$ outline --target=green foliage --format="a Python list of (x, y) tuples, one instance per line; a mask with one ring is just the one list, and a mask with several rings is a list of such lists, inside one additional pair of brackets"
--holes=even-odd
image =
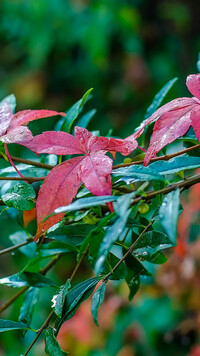
[(94, 321), (97, 326), (99, 325), (98, 320), (98, 310), (104, 299), (106, 288), (106, 284), (104, 283), (103, 282), (95, 292), (93, 295), (92, 299), (91, 310)]
[(4, 203), (10, 207), (13, 207), (20, 210), (30, 210), (34, 208), (35, 204), (33, 200), (36, 196), (34, 189), (28, 184), (23, 182), (7, 190), (5, 194), (2, 195), (2, 199)]

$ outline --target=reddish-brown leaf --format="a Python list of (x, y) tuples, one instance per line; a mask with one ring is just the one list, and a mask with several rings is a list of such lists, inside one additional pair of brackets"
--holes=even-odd
[(37, 222), (38, 226), (36, 235), (34, 240), (38, 240), (38, 239), (42, 233), (62, 219), (64, 215), (64, 213), (52, 216), (42, 223), (42, 221), (45, 217), (53, 212), (57, 208), (69, 204), (76, 195), (78, 189), (80, 184), (80, 177), (79, 170), (80, 164), (84, 157), (76, 157), (64, 162), (52, 169), (48, 175), (45, 179), (40, 189), (36, 204), (37, 214)]

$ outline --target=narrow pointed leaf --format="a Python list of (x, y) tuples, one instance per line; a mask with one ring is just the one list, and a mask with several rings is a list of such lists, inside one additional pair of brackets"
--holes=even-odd
[(0, 332), (9, 331), (22, 329), (21, 330), (23, 329), (35, 331), (31, 328), (27, 327), (28, 326), (22, 323), (17, 322), (9, 320), (0, 319)]
[(16, 98), (14, 94), (11, 94), (7, 96), (2, 100), (0, 102), (0, 107), (4, 106), (7, 103), (11, 108), (14, 113), (16, 106)]
[(20, 322), (28, 326), (30, 326), (34, 309), (35, 306), (38, 301), (39, 295), (39, 289), (37, 288), (31, 287), (26, 293), (24, 297), (23, 303), (20, 309), (19, 322)]
[(97, 326), (99, 326), (98, 319), (98, 312), (99, 308), (102, 303), (104, 299), (106, 288), (106, 283), (102, 283), (98, 289), (95, 292), (92, 297), (92, 299), (91, 310), (94, 321)]
[(112, 174), (115, 176), (121, 176), (123, 177), (118, 180), (120, 181), (133, 182), (140, 181), (159, 180), (164, 180), (163, 176), (158, 173), (149, 167), (145, 167), (140, 165), (134, 165), (132, 166), (119, 168), (115, 170), (113, 170)]
[(82, 198), (78, 199), (74, 202), (66, 206), (58, 208), (54, 211), (57, 214), (62, 212), (75, 211), (80, 210), (78, 209), (88, 208), (93, 206), (97, 206), (112, 201), (116, 201), (118, 197), (114, 196), (96, 196), (98, 197), (94, 197)]
[(54, 295), (52, 301), (53, 303), (52, 308), (57, 316), (60, 317), (62, 316), (63, 306), (64, 306), (65, 298), (71, 286), (70, 281), (69, 279), (68, 279), (65, 284), (60, 287), (58, 293)]
[(129, 208), (130, 201), (133, 195), (131, 194), (129, 195), (118, 198), (118, 201), (115, 206), (115, 210), (117, 207), (117, 212), (119, 215), (119, 217), (108, 230), (103, 239), (98, 253), (98, 260), (96, 261), (95, 270), (97, 275), (102, 271), (103, 265), (108, 254), (111, 248), (114, 243), (118, 238), (123, 231), (126, 225), (127, 220), (131, 210), (127, 208)]
[(200, 166), (200, 157), (186, 156), (182, 156), (180, 157), (175, 157), (167, 161), (162, 161), (162, 160), (152, 163), (147, 167), (163, 175), (168, 174), (173, 174), (182, 171), (199, 168)]
[(91, 294), (99, 281), (99, 279), (97, 278), (92, 278), (80, 283), (70, 290), (66, 296), (65, 304), (63, 309), (63, 313), (61, 318), (57, 319), (56, 323), (56, 327), (57, 331), (57, 333), (61, 326), (64, 321), (70, 319), (74, 314), (77, 309), (81, 303), (85, 301)]
[(91, 110), (84, 115), (78, 120), (77, 125), (78, 126), (83, 128), (87, 128), (88, 125), (93, 117), (96, 113), (97, 110), (95, 109), (93, 109)]
[(180, 193), (179, 189), (176, 190), (171, 192), (166, 195), (163, 200), (159, 210), (159, 216), (161, 223), (165, 230), (172, 244), (175, 245), (176, 243), (177, 223), (178, 218), (179, 214), (180, 197)]
[(68, 354), (68, 352), (63, 351), (60, 346), (54, 334), (54, 330), (50, 327), (48, 327), (45, 332), (45, 352), (50, 356), (64, 356)]
[(26, 270), (26, 272), (14, 274), (15, 275), (8, 276), (0, 279), (0, 284), (6, 285), (12, 287), (19, 288), (25, 286), (32, 286), (38, 288), (53, 286), (56, 286), (56, 284), (48, 278), (38, 273), (32, 272), (27, 272)]
[(67, 112), (67, 118), (63, 123), (60, 130), (63, 131), (70, 132), (73, 124), (76, 119), (81, 111), (82, 111), (83, 107), (86, 102), (90, 97), (91, 91), (92, 93), (93, 88), (91, 88), (83, 95), (82, 99), (81, 99), (74, 104)]

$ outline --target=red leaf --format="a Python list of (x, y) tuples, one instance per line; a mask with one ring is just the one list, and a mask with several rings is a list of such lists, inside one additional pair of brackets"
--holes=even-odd
[(96, 152), (85, 157), (81, 164), (80, 175), (82, 181), (86, 187), (92, 194), (97, 195), (111, 195), (112, 192), (111, 187), (112, 187), (110, 175), (112, 171), (112, 161), (109, 157), (104, 154), (100, 152)]
[(80, 183), (79, 166), (84, 157), (76, 157), (64, 162), (52, 169), (45, 179), (40, 189), (36, 204), (37, 214), (37, 222), (38, 226), (36, 235), (34, 240), (37, 240), (42, 233), (62, 219), (65, 213), (58, 214), (48, 218), (45, 222), (41, 222), (45, 217), (53, 212), (57, 208), (69, 204), (75, 196), (79, 187)]
[(200, 144), (200, 108), (199, 106), (199, 110), (194, 110), (191, 112), (191, 116), (192, 126), (194, 130), (196, 136)]
[(200, 99), (200, 74), (194, 74), (196, 75), (192, 74), (194, 75), (189, 75), (187, 78), (186, 84), (188, 88), (188, 89), (196, 98)]
[(31, 131), (27, 128), (29, 127), (20, 126), (15, 128), (14, 128), (0, 138), (1, 141), (7, 144), (14, 143), (18, 143), (22, 145), (26, 146), (24, 141), (29, 140), (31, 140), (33, 136), (32, 135)]
[(36, 205), (37, 209), (37, 214), (38, 228), (36, 236), (36, 241), (40, 235), (50, 227), (62, 219), (64, 213), (51, 217), (46, 221), (42, 223), (43, 219), (57, 208), (70, 203), (75, 196), (81, 180), (93, 195), (111, 195), (112, 191), (111, 177), (112, 167), (112, 159), (106, 156), (106, 152), (110, 150), (127, 154), (137, 147), (137, 143), (135, 139), (125, 140), (109, 139), (105, 137), (98, 137), (94, 136), (86, 129), (79, 127), (75, 127), (75, 137), (65, 132), (46, 132), (40, 135), (33, 137), (30, 141), (24, 142), (22, 144), (38, 153), (71, 154), (86, 154), (83, 156), (71, 159), (54, 168), (49, 174), (45, 180), (40, 190)]
[(0, 136), (4, 134), (5, 134), (6, 131), (13, 117), (13, 113), (12, 109), (8, 103), (6, 101), (0, 108)]
[(68, 133), (64, 132), (47, 131), (43, 133), (34, 137), (29, 141), (21, 143), (22, 144), (31, 150), (37, 153), (50, 153), (58, 155), (77, 154), (83, 154), (84, 152), (78, 140), (73, 136)]
[(130, 140), (129, 138), (123, 139), (118, 139), (110, 138), (107, 148), (107, 150), (113, 152), (111, 151), (119, 152), (124, 155), (129, 155), (132, 151), (136, 149), (138, 145), (137, 141), (133, 138), (130, 137)]
[(146, 166), (149, 162), (163, 147), (172, 142), (176, 139), (184, 135), (188, 130), (191, 124), (190, 117), (190, 109), (186, 108), (176, 110), (176, 111), (169, 112), (162, 115), (160, 119), (157, 120), (154, 126), (153, 134), (151, 140), (150, 145), (145, 156), (144, 165)]
[(9, 127), (9, 129), (11, 129), (15, 127), (28, 124), (31, 121), (39, 119), (57, 115), (66, 116), (66, 114), (62, 112), (60, 112), (49, 110), (23, 110), (25, 111), (20, 111), (18, 112), (14, 115)]
[(195, 98), (190, 98), (185, 97), (181, 98), (175, 99), (164, 105), (154, 112), (149, 118), (144, 121), (143, 122), (137, 131), (133, 134), (135, 138), (138, 138), (143, 132), (145, 127), (149, 125), (151, 123), (155, 121), (159, 118), (163, 116), (162, 115), (169, 112), (173, 112), (177, 110), (178, 109), (182, 109), (188, 107), (191, 109), (197, 104)]

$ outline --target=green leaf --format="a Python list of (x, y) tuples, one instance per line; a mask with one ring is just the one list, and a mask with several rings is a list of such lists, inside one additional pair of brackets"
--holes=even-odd
[(97, 278), (92, 278), (78, 284), (67, 293), (62, 316), (61, 318), (57, 319), (56, 324), (56, 326), (57, 332), (61, 326), (63, 322), (71, 318), (81, 303), (85, 301), (91, 294), (99, 281), (99, 279)]
[(159, 218), (161, 222), (161, 223), (165, 230), (171, 242), (172, 242), (175, 246), (176, 242), (177, 222), (179, 214), (180, 197), (180, 193), (179, 189), (176, 190), (171, 192), (166, 195), (163, 200), (159, 210)]
[(65, 242), (59, 241), (52, 241), (52, 242), (45, 244), (42, 245), (38, 250), (40, 256), (42, 257), (51, 256), (59, 254), (71, 252), (72, 251), (76, 251), (77, 253), (78, 249), (76, 247)]
[(64, 304), (65, 300), (65, 298), (71, 286), (69, 278), (64, 285), (60, 286), (60, 287), (57, 294), (54, 295), (52, 299), (53, 304), (52, 307), (56, 315), (61, 318)]
[(164, 249), (172, 247), (173, 245), (167, 235), (161, 232), (152, 230), (154, 231), (152, 231), (146, 232), (138, 241), (135, 245), (134, 250), (133, 252), (135, 256), (139, 257), (146, 259), (146, 257), (150, 257), (154, 255), (155, 253)]
[(140, 277), (138, 276), (136, 277), (134, 273), (131, 269), (128, 268), (128, 272), (126, 277), (125, 279), (129, 287), (130, 293), (129, 292), (129, 297), (128, 297), (130, 301), (132, 300), (134, 296), (137, 292), (139, 288), (140, 284)]
[(163, 161), (161, 160), (153, 163), (149, 165), (150, 168), (159, 173), (164, 175), (167, 174), (173, 174), (182, 171), (199, 168), (200, 166), (200, 157), (186, 156), (182, 156), (180, 157), (175, 157), (167, 161)]
[(196, 64), (198, 72), (200, 72), (200, 53), (199, 51), (198, 58), (198, 59)]
[(97, 274), (98, 275), (101, 271), (106, 258), (113, 244), (118, 238), (123, 231), (126, 225), (129, 215), (131, 211), (129, 208), (130, 203), (132, 198), (135, 194), (136, 193), (130, 193), (132, 194), (127, 194), (122, 196), (118, 198), (117, 202), (114, 204), (114, 208), (117, 213), (119, 216), (117, 220), (114, 223), (109, 229), (105, 235), (101, 244), (100, 247), (98, 255), (99, 257), (97, 261), (96, 260), (95, 270)]
[[(103, 229), (113, 218), (115, 214), (113, 213), (112, 213), (99, 220), (98, 225), (93, 227), (92, 229), (84, 240), (80, 247), (80, 250), (78, 256), (78, 262), (84, 252), (90, 245), (92, 249), (92, 247), (94, 238), (95, 240), (97, 235), (97, 240), (99, 240), (98, 235), (103, 233)], [(95, 252), (93, 249), (93, 253)]]
[(39, 293), (39, 292), (38, 288), (35, 288), (31, 287), (26, 293), (24, 297), (23, 303), (20, 309), (19, 322), (23, 323), (25, 325), (30, 326), (34, 309), (35, 306), (38, 301)]
[(149, 118), (157, 109), (161, 104), (163, 100), (171, 88), (177, 80), (179, 78), (174, 78), (164, 85), (161, 89), (155, 96), (151, 104), (147, 109), (145, 116), (145, 119)]
[(28, 330), (37, 331), (33, 329), (24, 324), (17, 322), (16, 322), (9, 320), (0, 319), (0, 332), (15, 330), (20, 329), (24, 329)]
[(119, 168), (115, 170), (113, 170), (113, 175), (116, 176), (123, 176), (117, 181), (123, 181), (127, 183), (125, 184), (129, 184), (133, 182), (142, 181), (158, 180), (161, 181), (165, 180), (164, 177), (152, 169), (148, 168), (150, 167), (145, 167), (141, 165), (134, 165), (132, 166)]
[(77, 210), (90, 207), (99, 205), (104, 204), (108, 202), (114, 201), (118, 200), (116, 196), (93, 196), (95, 197), (90, 197), (78, 199), (74, 202), (68, 205), (55, 209), (54, 214), (58, 214), (62, 212), (76, 211)]
[(68, 354), (68, 352), (63, 351), (60, 346), (54, 334), (53, 328), (49, 327), (46, 329), (45, 336), (45, 352), (50, 356), (64, 356)]
[(50, 238), (54, 238), (56, 240), (62, 241), (68, 243), (69, 245), (78, 246), (80, 245), (91, 230), (94, 229), (94, 226), (90, 224), (83, 224), (77, 223), (79, 224), (68, 225), (64, 225), (60, 227), (55, 230), (48, 233), (48, 237)]
[(7, 206), (15, 208), (21, 210), (30, 210), (34, 208), (35, 204), (36, 203), (32, 200), (36, 197), (36, 194), (32, 186), (24, 182), (20, 182), (22, 183), (16, 185), (8, 190), (5, 194), (2, 195), (2, 199), (3, 201)]
[(111, 280), (119, 280), (124, 278), (126, 274), (126, 266), (124, 262), (121, 263), (113, 273), (112, 270), (114, 267), (120, 260), (117, 256), (110, 252), (107, 257), (105, 261), (103, 271), (103, 275), (106, 275), (107, 273), (112, 272), (112, 274), (109, 278)]
[(56, 286), (56, 285), (53, 281), (46, 277), (38, 273), (30, 272), (26, 272), (14, 274), (15, 275), (8, 276), (0, 279), (0, 284), (1, 284), (13, 287), (18, 288), (25, 286), (31, 286), (39, 288), (52, 286)]
[(96, 113), (97, 110), (95, 109), (93, 109), (91, 110), (84, 115), (78, 120), (77, 125), (78, 126), (83, 128), (87, 128), (88, 125), (91, 120)]
[[(36, 253), (37, 244), (34, 241), (26, 245), (19, 248), (18, 250), (22, 253), (30, 258), (34, 258)], [(9, 236), (10, 241), (14, 244), (12, 245), (17, 245), (24, 242), (28, 240), (27, 234), (23, 231), (18, 231)]]
[(74, 104), (67, 112), (66, 120), (65, 118), (63, 121), (63, 123), (60, 129), (62, 131), (71, 132), (71, 129), (74, 122), (82, 110), (85, 103), (89, 100), (91, 96), (90, 95), (93, 89), (94, 88), (90, 88), (83, 96), (82, 99), (81, 99)]
[(151, 256), (147, 256), (143, 257), (143, 259), (154, 264), (162, 264), (166, 263), (168, 259), (167, 258), (163, 252), (159, 251), (160, 252), (157, 252)]
[(94, 321), (97, 326), (99, 326), (98, 321), (98, 310), (104, 299), (106, 288), (106, 283), (102, 283), (98, 289), (95, 292), (92, 297), (92, 299), (91, 310)]
[(14, 94), (11, 94), (9, 95), (2, 100), (0, 102), (0, 107), (6, 102), (9, 104), (13, 111), (13, 112), (15, 111), (16, 103), (16, 98)]
[(151, 276), (151, 274), (137, 257), (133, 255), (130, 254), (126, 257), (125, 262), (129, 268), (130, 269), (132, 270), (134, 274), (134, 278), (137, 277), (139, 277), (139, 275)]

